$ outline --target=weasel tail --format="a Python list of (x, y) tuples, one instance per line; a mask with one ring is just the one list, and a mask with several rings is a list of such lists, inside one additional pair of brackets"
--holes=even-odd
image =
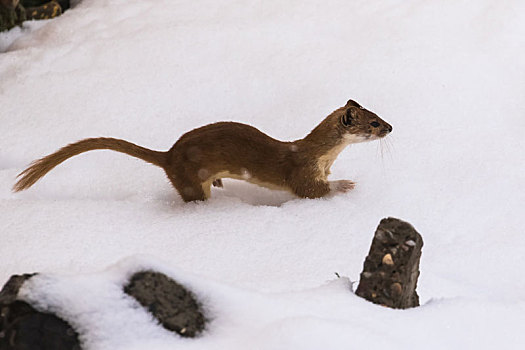
[(167, 152), (161, 152), (148, 149), (120, 139), (110, 138), (89, 138), (68, 145), (45, 157), (35, 161), (26, 169), (18, 175), (19, 179), (12, 189), (16, 192), (27, 189), (30, 187), (55, 167), (66, 160), (81, 153), (93, 150), (107, 149), (127, 154), (158, 166), (165, 169), (167, 162)]

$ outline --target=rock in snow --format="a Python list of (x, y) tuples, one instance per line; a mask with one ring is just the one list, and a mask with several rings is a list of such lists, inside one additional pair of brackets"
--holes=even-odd
[(356, 294), (374, 303), (394, 308), (402, 309), (419, 306), (419, 299), (416, 289), (419, 272), (419, 264), (423, 242), (422, 237), (410, 224), (394, 218), (388, 218), (381, 221), (375, 233), (369, 253), (365, 261), (360, 281)]
[[(59, 289), (55, 294), (49, 284), (29, 283), (24, 286), (25, 292), (19, 293), (22, 286), (37, 274), (13, 275), (0, 292), (1, 319), (0, 332), (0, 349), (51, 349), (55, 350), (80, 349), (79, 332), (84, 340), (89, 331), (81, 331), (90, 328), (66, 310), (75, 308), (76, 298), (70, 299)], [(421, 237), (410, 224), (393, 218), (382, 220), (376, 231), (370, 252), (366, 260), (357, 294), (375, 303), (395, 308), (403, 308), (419, 306), (419, 299), (415, 290), (422, 245)], [(134, 271), (122, 270), (119, 274), (130, 277), (122, 278), (119, 290), (124, 298), (124, 293), (133, 298), (153, 316), (164, 328), (185, 337), (193, 338), (204, 330), (207, 320), (201, 304), (192, 292), (168, 276), (149, 268), (140, 268)], [(87, 297), (88, 304), (104, 304), (109, 302)], [(38, 290), (44, 290), (44, 294), (39, 298), (27, 298), (28, 293), (38, 295)], [(127, 328), (126, 324), (114, 321), (110, 327)], [(48, 300), (64, 299), (59, 308)], [(97, 322), (97, 327), (104, 327), (103, 323)], [(66, 320), (61, 319), (60, 315), (65, 315)], [(65, 288), (70, 289), (66, 281)], [(118, 305), (116, 311), (120, 312)]]
[(129, 283), (124, 289), (127, 294), (133, 297), (143, 306), (158, 319), (161, 324), (167, 329), (176, 332), (182, 336), (187, 337), (193, 337), (199, 333), (204, 329), (205, 319), (198, 302), (191, 292), (187, 290), (182, 286), (162, 273), (151, 271), (134, 273)]
[[(23, 284), (36, 274), (13, 275), (4, 286), (0, 294), (0, 350), (22, 349), (33, 350), (72, 350), (81, 349), (78, 333), (71, 325), (48, 310), (39, 311), (28, 302), (19, 300), (19, 291)], [(123, 292), (133, 297), (155, 317), (163, 327), (185, 337), (194, 337), (204, 329), (206, 320), (201, 310), (201, 306), (192, 293), (179, 284), (162, 273), (151, 271), (142, 271), (133, 274), (128, 283), (123, 288)], [(120, 327), (127, 327), (123, 323)], [(96, 303), (96, 298), (91, 302)]]
[(66, 322), (55, 315), (50, 313), (46, 313), (35, 310), (31, 305), (23, 301), (17, 300), (18, 291), (24, 282), (34, 276), (34, 274), (13, 275), (4, 286), (0, 294), (0, 350), (71, 350), (80, 349), (78, 336), (74, 329)]

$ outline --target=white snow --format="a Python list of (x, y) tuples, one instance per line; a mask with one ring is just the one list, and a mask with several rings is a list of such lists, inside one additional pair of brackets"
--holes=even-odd
[[(29, 23), (0, 35), (0, 91), (0, 226), (0, 285), (14, 273), (44, 272), (25, 296), (85, 322), (82, 335), (89, 349), (297, 349), (400, 348), (450, 349), (522, 349), (525, 345), (525, 276), (525, 238), (522, 227), (525, 177), (525, 3), (521, 1), (327, 1), (251, 1), (85, 0), (56, 20)], [(332, 168), (331, 180), (348, 179), (358, 182), (355, 191), (321, 200), (305, 200), (238, 181), (224, 181), (224, 189), (213, 189), (210, 202), (184, 204), (159, 168), (111, 151), (92, 152), (67, 160), (26, 192), (11, 193), (16, 175), (30, 162), (80, 138), (102, 136), (122, 138), (153, 149), (167, 150), (184, 131), (222, 119), (248, 123), (276, 138), (290, 141), (304, 136), (329, 113), (351, 98), (390, 122), (394, 130), (387, 140), (354, 145), (341, 153)], [(423, 306), (410, 310), (390, 310), (368, 303), (349, 292), (350, 281), (357, 281), (378, 220), (389, 215), (409, 221), (425, 238), (418, 289)], [(149, 263), (186, 283), (206, 300), (215, 318), (204, 336), (193, 341), (166, 333), (120, 292), (123, 276)], [(123, 258), (143, 254), (156, 257), (125, 260), (112, 269), (105, 269)], [(63, 307), (69, 300), (73, 306), (68, 312)], [(349, 278), (336, 279), (334, 272)]]

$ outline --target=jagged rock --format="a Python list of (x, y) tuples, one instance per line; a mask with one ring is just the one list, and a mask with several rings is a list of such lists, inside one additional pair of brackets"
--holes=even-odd
[(404, 309), (419, 306), (419, 299), (416, 290), (419, 273), (419, 264), (423, 242), (421, 235), (408, 223), (394, 218), (382, 219), (376, 230), (369, 253), (365, 260), (356, 294), (374, 303), (393, 308)]
[(124, 292), (133, 297), (144, 307), (167, 329), (176, 332), (182, 336), (187, 337), (194, 337), (200, 333), (205, 327), (206, 320), (201, 310), (201, 306), (192, 293), (176, 282), (169, 278), (164, 274), (152, 271), (142, 271), (134, 274), (131, 278), (129, 284), (125, 286)]
[(0, 350), (79, 350), (80, 347), (77, 334), (69, 324), (52, 314), (39, 312), (26, 302), (17, 300), (18, 292), (23, 283), (35, 274), (13, 275), (4, 286), (0, 292)]

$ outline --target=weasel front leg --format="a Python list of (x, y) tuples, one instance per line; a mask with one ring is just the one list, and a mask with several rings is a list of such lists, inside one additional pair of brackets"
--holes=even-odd
[(317, 198), (334, 195), (334, 194), (347, 192), (351, 190), (356, 186), (355, 182), (349, 180), (327, 181), (329, 182), (318, 180), (316, 181), (309, 181), (293, 186), (293, 191), (297, 196), (305, 198)]
[(348, 180), (340, 180), (336, 181), (329, 181), (329, 186), (332, 193), (338, 192), (342, 192), (344, 193), (349, 191), (355, 188), (356, 183), (352, 181)]
[(316, 181), (306, 181), (301, 183), (297, 183), (292, 185), (292, 192), (298, 196), (304, 198), (318, 198), (323, 197), (330, 193), (331, 190), (328, 182), (318, 180)]

